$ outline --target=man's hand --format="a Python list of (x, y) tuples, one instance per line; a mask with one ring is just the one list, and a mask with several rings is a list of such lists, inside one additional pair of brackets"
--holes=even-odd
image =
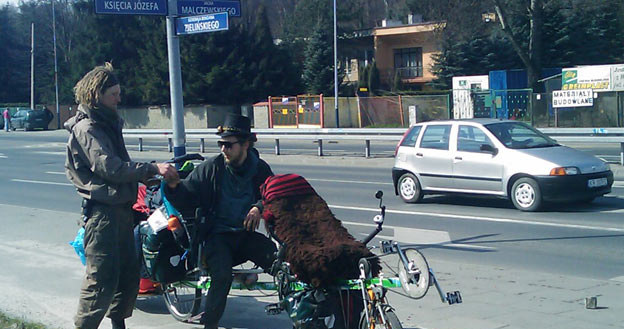
[(250, 210), (245, 219), (243, 224), (246, 230), (250, 231), (254, 231), (259, 227), (260, 219), (261, 221), (261, 216), (260, 212), (258, 208), (254, 206)]
[(180, 181), (180, 179), (176, 168), (170, 164), (168, 163), (159, 163), (158, 165), (157, 163), (158, 170), (160, 175), (162, 175), (169, 186), (169, 187), (174, 188), (177, 186)]

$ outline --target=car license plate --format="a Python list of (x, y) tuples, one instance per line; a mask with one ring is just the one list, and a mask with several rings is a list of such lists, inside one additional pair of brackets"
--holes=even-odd
[(595, 179), (592, 179), (588, 180), (588, 187), (591, 188), (599, 187), (607, 185), (607, 178), (599, 178)]

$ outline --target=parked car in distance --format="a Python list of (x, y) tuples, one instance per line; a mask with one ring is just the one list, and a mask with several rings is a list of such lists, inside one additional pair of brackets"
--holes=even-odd
[(23, 110), (20, 110), (13, 114), (11, 118), (11, 125), (14, 130), (19, 128), (23, 128), (24, 130), (29, 131), (35, 129), (42, 129), (47, 130), (49, 124), (53, 118), (52, 113), (47, 110), (40, 110), (27, 109)]
[(589, 154), (560, 144), (526, 123), (509, 120), (485, 119), (433, 121), (413, 125), (407, 130), (395, 151), (395, 163), (392, 173), (395, 191), (405, 202), (412, 203), (420, 201), (425, 194), (456, 193), (491, 195), (510, 199), (515, 207), (523, 211), (537, 211), (547, 202), (565, 202), (572, 201), (591, 202), (597, 197), (611, 192), (613, 174), (608, 164)]

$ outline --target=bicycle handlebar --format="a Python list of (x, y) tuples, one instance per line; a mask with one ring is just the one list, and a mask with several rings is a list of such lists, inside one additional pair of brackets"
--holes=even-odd
[(190, 160), (203, 160), (205, 159), (201, 154), (197, 153), (188, 153), (190, 154), (186, 154), (179, 156), (175, 157), (169, 160), (165, 161), (167, 163), (173, 163), (177, 164), (179, 163), (183, 163)]

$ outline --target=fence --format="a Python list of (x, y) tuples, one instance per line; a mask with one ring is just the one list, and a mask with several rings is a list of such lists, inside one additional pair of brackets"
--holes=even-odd
[(593, 106), (561, 108), (552, 108), (552, 93), (536, 93), (533, 98), (534, 120), (533, 124), (537, 127), (624, 127), (623, 117), (624, 105), (624, 92), (595, 92)]
[(624, 127), (624, 92), (600, 92), (594, 93), (594, 106), (562, 108), (552, 108), (552, 93), (533, 93), (531, 89), (516, 89), (514, 90), (453, 90), (453, 118), (459, 119), (464, 118), (499, 118), (525, 121), (536, 127)]

